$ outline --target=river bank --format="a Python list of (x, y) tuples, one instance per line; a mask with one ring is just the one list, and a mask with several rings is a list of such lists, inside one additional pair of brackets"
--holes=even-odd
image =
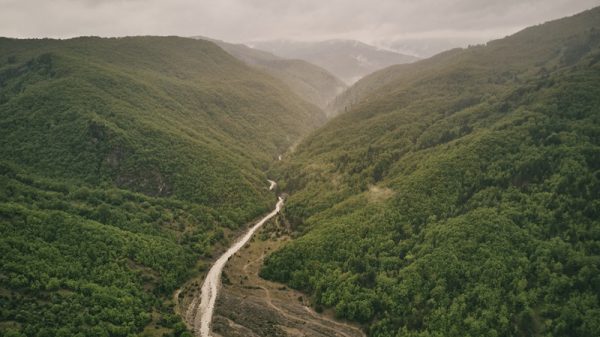
[[(339, 337), (365, 337), (364, 333), (356, 326), (334, 320), (331, 312), (317, 313), (311, 309), (309, 300), (301, 293), (290, 289), (280, 284), (263, 280), (258, 274), (264, 258), (290, 240), (290, 228), (279, 214), (284, 202), (283, 198), (279, 197), (276, 206), (271, 212), (243, 231), (230, 247), (225, 249), (208, 271), (191, 280), (174, 294), (177, 314), (181, 315), (189, 329), (198, 337), (282, 337), (286, 336)], [(269, 180), (271, 191), (276, 187), (276, 183)]]
[(365, 335), (357, 326), (334, 320), (332, 312), (316, 313), (310, 307), (310, 301), (304, 294), (288, 288), (281, 284), (262, 279), (258, 275), (263, 259), (271, 252), (277, 249), (290, 240), (289, 233), (289, 228), (281, 216), (277, 216), (260, 229), (249, 243), (230, 259), (223, 271), (223, 286), (216, 304), (215, 315), (213, 321), (213, 337), (335, 337), (364, 337)]
[[(280, 211), (283, 206), (284, 199), (280, 196), (272, 212), (266, 215), (250, 228), (227, 249), (211, 266), (202, 283), (201, 291), (198, 292), (198, 279), (193, 280), (181, 289), (175, 292), (174, 297), (177, 304), (177, 312), (181, 315), (188, 326), (194, 333), (195, 336), (202, 337), (210, 337), (212, 319), (215, 305), (221, 284), (221, 274), (223, 269), (229, 258), (241, 249), (252, 237), (257, 230)], [(276, 186), (276, 182), (270, 181), (270, 191)]]

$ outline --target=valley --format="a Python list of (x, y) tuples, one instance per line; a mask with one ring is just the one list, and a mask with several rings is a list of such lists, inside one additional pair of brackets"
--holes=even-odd
[(216, 250), (229, 244), (229, 234), (271, 208), (272, 193), (265, 181), (265, 168), (286, 148), (326, 120), (322, 110), (296, 96), (281, 82), (240, 62), (211, 42), (172, 37), (136, 37), (117, 39), (83, 38), (64, 40), (19, 40), (0, 38), (0, 234), (0, 260), (1, 332), (38, 336), (91, 334), (129, 335), (190, 334), (181, 318), (174, 313), (170, 296), (177, 287), (197, 273)]
[(224, 268), (223, 285), (216, 303), (216, 308), (212, 326), (212, 335), (223, 337), (246, 336), (273, 336), (360, 337), (365, 336), (359, 327), (337, 321), (330, 317), (332, 312), (322, 313), (316, 313), (311, 307), (308, 298), (302, 293), (289, 289), (281, 284), (267, 281), (259, 277), (258, 273), (263, 260), (268, 253), (277, 249), (291, 239), (283, 218), (277, 216), (258, 231), (248, 244), (232, 257)]
[(273, 211), (264, 217), (255, 224), (222, 255), (217, 260), (211, 267), (207, 274), (202, 286), (200, 293), (200, 298), (194, 297), (186, 310), (182, 310), (185, 314), (186, 321), (192, 326), (194, 331), (202, 337), (208, 337), (210, 334), (210, 330), (212, 323), (213, 315), (220, 285), (222, 271), (229, 259), (241, 249), (253, 236), (256, 231), (266, 222), (278, 214), (284, 202), (283, 198), (279, 197), (278, 201)]
[(284, 211), (297, 235), (295, 239), (266, 257), (260, 276), (309, 293), (315, 306), (335, 308), (336, 316), (363, 324), (369, 336), (582, 336), (597, 335), (600, 279), (595, 275), (600, 266), (597, 205), (599, 198), (600, 112), (600, 7), (576, 15), (538, 25), (484, 45), (452, 50), (412, 64), (393, 66), (363, 78), (338, 99), (340, 115), (303, 140), (287, 158), (269, 172), (290, 195)]
[(274, 40), (268, 41), (253, 41), (248, 44), (260, 50), (264, 50), (279, 56), (291, 59), (299, 59), (309, 62), (325, 69), (339, 78), (348, 85), (352, 85), (364, 76), (392, 65), (411, 63), (417, 61), (417, 57), (379, 48), (354, 40), (334, 39), (336, 40), (313, 41)]
[[(260, 266), (269, 252), (274, 251), (290, 240), (290, 226), (279, 213), (284, 204), (284, 199), (280, 196), (274, 210), (256, 222), (244, 233), (213, 263), (206, 274), (202, 273), (188, 282), (174, 293), (175, 311), (182, 316), (194, 335), (200, 337), (227, 337), (246, 336), (267, 337), (272, 336), (367, 337), (360, 327), (347, 323), (340, 322), (331, 317), (333, 312), (317, 313), (312, 309), (310, 301), (305, 294), (289, 289), (282, 284), (266, 281), (259, 276)], [(276, 182), (269, 180), (271, 191), (276, 187)]]
[(204, 37), (144, 36), (109, 38), (21, 39), (0, 37), (0, 337), (363, 337), (596, 336), (600, 330), (600, 6), (574, 15), (538, 24), (484, 44), (446, 50), (423, 60), (348, 39), (297, 40), (253, 40), (249, 46)]

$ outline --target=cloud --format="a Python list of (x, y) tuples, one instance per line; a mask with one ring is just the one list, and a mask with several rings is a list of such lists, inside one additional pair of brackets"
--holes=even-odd
[(282, 38), (310, 40), (329, 38), (356, 38), (369, 42), (394, 39), (427, 38), (437, 39), (450, 38), (479, 38), (485, 40), (504, 36), (526, 26), (575, 13), (599, 5), (600, 0), (422, 0), (418, 1), (400, 0), (306, 0), (292, 1), (270, 0), (45, 0), (0, 0), (0, 35), (15, 37), (52, 37), (61, 38), (85, 35), (114, 36), (133, 35), (202, 35), (235, 42), (262, 39)]

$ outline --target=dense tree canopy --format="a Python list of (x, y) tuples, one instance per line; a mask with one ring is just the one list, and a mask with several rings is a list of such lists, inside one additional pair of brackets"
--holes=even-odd
[(211, 42), (171, 37), (147, 37), (104, 39), (90, 37), (65, 40), (17, 40), (0, 38), (0, 336), (78, 336), (189, 335), (169, 300), (176, 287), (202, 267), (199, 258), (212, 255), (216, 243), (227, 244), (226, 230), (238, 228), (273, 206), (273, 199), (263, 170), (284, 149), (324, 120), (321, 111), (297, 97), (278, 81), (239, 62)]
[(600, 8), (580, 15), (539, 26), (484, 46), (448, 52), (431, 59), (382, 71), (349, 90), (372, 90), (353, 103), (350, 111), (334, 120), (300, 144), (292, 156), (273, 171), (281, 176), (281, 186), (291, 192), (285, 212), (295, 225), (298, 238), (267, 258), (261, 275), (311, 293), (316, 306), (334, 307), (337, 316), (362, 323), (372, 336), (593, 336), (600, 330), (600, 85)]

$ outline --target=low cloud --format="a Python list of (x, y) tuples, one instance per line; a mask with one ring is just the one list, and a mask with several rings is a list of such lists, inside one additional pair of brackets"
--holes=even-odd
[(332, 38), (351, 38), (373, 43), (380, 41), (404, 39), (430, 39), (487, 40), (504, 36), (527, 26), (569, 15), (600, 5), (599, 0), (510, 0), (500, 1), (478, 0), (423, 0), (419, 1), (397, 0), (313, 0), (295, 1), (267, 0), (64, 0), (0, 0), (0, 35), (12, 37), (43, 37), (64, 38), (85, 35), (112, 36), (137, 35), (179, 35), (184, 36), (201, 35), (236, 42), (279, 38), (309, 40)]

